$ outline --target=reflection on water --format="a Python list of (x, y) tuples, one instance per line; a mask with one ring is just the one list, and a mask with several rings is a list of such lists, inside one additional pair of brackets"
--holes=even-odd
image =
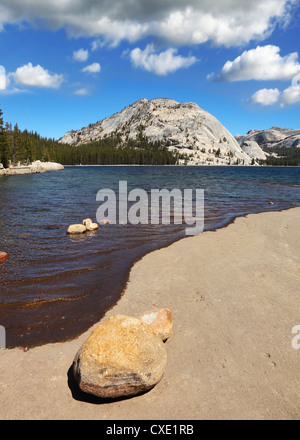
[(8, 252), (10, 260), (0, 265), (0, 324), (6, 328), (7, 346), (32, 346), (50, 342), (63, 341), (77, 336), (103, 317), (106, 310), (116, 304), (125, 286), (131, 265), (148, 252), (167, 245), (185, 236), (185, 225), (101, 225), (97, 231), (78, 236), (67, 236), (66, 231), (71, 223), (81, 223), (84, 218), (91, 218), (94, 222), (99, 204), (96, 200), (97, 191), (104, 188), (113, 189), (118, 195), (119, 181), (124, 180), (128, 182), (128, 192), (134, 188), (144, 189), (149, 194), (152, 189), (205, 189), (205, 230), (223, 227), (238, 216), (254, 212), (285, 209), (300, 205), (300, 168), (238, 167), (66, 167), (64, 171), (41, 174), (4, 177), (0, 178), (0, 251)]

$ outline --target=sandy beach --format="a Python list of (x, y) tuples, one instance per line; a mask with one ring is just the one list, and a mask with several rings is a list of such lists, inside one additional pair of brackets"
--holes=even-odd
[(163, 379), (150, 392), (128, 399), (110, 402), (83, 394), (77, 389), (70, 371), (75, 354), (92, 329), (71, 342), (45, 345), (26, 351), (20, 349), (0, 350), (0, 419), (36, 419), (161, 420), (238, 419), (300, 419), (300, 375), (299, 370), (300, 350), (292, 347), (292, 328), (300, 323), (300, 207), (285, 211), (254, 214), (236, 220), (226, 228), (183, 239), (166, 248), (148, 254), (132, 268), (126, 290), (120, 301), (103, 319), (118, 313), (137, 317), (145, 312), (165, 307), (170, 309), (174, 316), (174, 332), (166, 343), (167, 365)]

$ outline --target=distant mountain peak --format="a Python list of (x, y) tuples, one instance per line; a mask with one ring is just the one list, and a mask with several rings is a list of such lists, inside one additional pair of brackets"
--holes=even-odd
[(252, 130), (248, 131), (246, 135), (242, 136), (235, 136), (241, 146), (247, 142), (253, 142), (257, 143), (259, 147), (266, 151), (270, 148), (294, 148), (292, 147), (300, 148), (300, 129), (288, 129), (274, 126), (269, 129), (265, 130)]

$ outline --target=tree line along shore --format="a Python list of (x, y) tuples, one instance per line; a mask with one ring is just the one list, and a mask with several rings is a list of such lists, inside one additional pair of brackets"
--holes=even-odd
[(21, 131), (17, 124), (13, 127), (9, 124), (3, 125), (3, 120), (0, 112), (0, 161), (6, 169), (9, 165), (24, 164), (28, 164), (37, 160), (55, 162), (65, 165), (101, 165), (128, 164), (151, 165), (173, 165), (177, 163), (179, 156), (169, 151), (163, 143), (152, 143), (144, 139), (129, 140), (126, 145), (122, 144), (121, 139), (117, 136), (111, 136), (100, 141), (74, 147), (67, 144), (62, 144), (53, 139), (46, 138), (41, 136), (36, 132), (30, 132), (26, 130)]
[[(4, 123), (2, 110), (0, 108), (0, 163), (5, 168), (19, 164), (27, 165), (35, 161), (39, 160), (47, 162), (54, 162), (66, 165), (118, 165), (122, 164), (131, 165), (176, 165), (180, 159), (184, 159), (184, 156), (177, 152), (169, 151), (167, 142), (150, 142), (141, 132), (136, 139), (128, 139), (125, 144), (119, 135), (114, 134), (101, 140), (80, 145), (76, 147), (66, 144), (60, 143), (54, 139), (43, 137), (36, 132), (25, 130), (20, 130), (17, 124)], [(282, 148), (277, 151), (278, 157), (268, 157), (266, 161), (259, 161), (260, 165), (267, 165), (296, 166), (300, 165), (300, 148)]]

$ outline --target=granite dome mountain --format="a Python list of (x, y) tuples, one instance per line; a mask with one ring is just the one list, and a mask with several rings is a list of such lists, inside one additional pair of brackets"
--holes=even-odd
[(231, 164), (249, 165), (252, 161), (249, 155), (242, 150), (238, 142), (231, 134), (214, 116), (202, 109), (196, 104), (191, 102), (185, 103), (179, 103), (174, 100), (165, 98), (159, 98), (151, 100), (142, 99), (125, 108), (120, 112), (76, 131), (68, 131), (58, 142), (68, 144), (74, 147), (103, 139), (108, 136), (117, 135), (121, 138), (125, 146), (127, 139), (135, 139), (141, 134), (151, 142), (162, 142), (172, 151), (179, 152), (182, 156), (180, 163), (205, 165), (212, 164), (226, 165)]
[(272, 127), (267, 130), (250, 130), (247, 134), (243, 136), (237, 135), (236, 138), (241, 146), (247, 142), (254, 142), (260, 146), (264, 151), (268, 151), (269, 148), (300, 148), (300, 129), (288, 129), (277, 127)]

